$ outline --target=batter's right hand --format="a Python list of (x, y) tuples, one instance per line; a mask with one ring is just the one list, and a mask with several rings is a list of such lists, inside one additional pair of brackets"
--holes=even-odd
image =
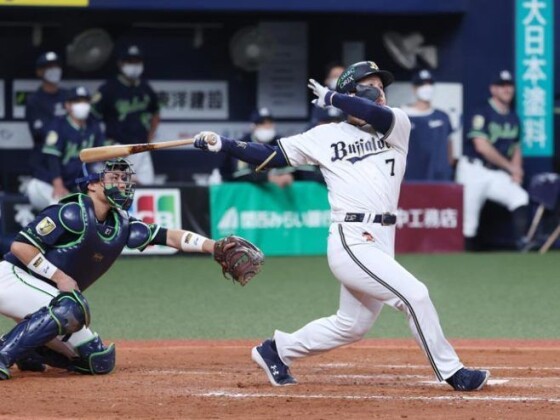
[(222, 142), (220, 137), (217, 133), (209, 131), (203, 131), (194, 136), (194, 147), (205, 151), (218, 152), (222, 149)]

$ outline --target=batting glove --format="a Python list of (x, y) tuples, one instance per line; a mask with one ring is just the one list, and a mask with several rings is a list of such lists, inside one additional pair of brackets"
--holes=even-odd
[(222, 147), (222, 141), (220, 137), (217, 133), (209, 131), (203, 131), (194, 136), (194, 147), (206, 151), (215, 152), (219, 152)]
[(325, 108), (332, 105), (331, 99), (335, 92), (330, 90), (313, 79), (309, 79), (308, 86), (318, 98), (312, 101), (312, 103), (321, 108)]

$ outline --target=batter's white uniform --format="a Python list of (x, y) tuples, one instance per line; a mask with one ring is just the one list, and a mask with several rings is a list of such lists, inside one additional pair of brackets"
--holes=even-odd
[[(430, 299), (426, 286), (394, 260), (395, 226), (385, 226), (371, 221), (375, 215), (387, 212), (396, 213), (401, 183), (405, 170), (411, 122), (401, 109), (392, 108), (395, 117), (393, 126), (385, 136), (362, 129), (344, 122), (318, 126), (302, 134), (280, 139), (279, 144), (291, 166), (310, 164), (319, 166), (326, 182), (333, 223), (330, 228), (328, 242), (328, 260), (331, 271), (341, 284), (339, 308), (335, 315), (313, 321), (294, 333), (275, 332), (274, 337), (280, 358), (289, 367), (295, 359), (327, 351), (359, 340), (369, 331), (379, 315), (384, 303), (406, 313), (411, 330), (418, 344), (425, 352), (437, 378), (441, 381), (450, 377), (463, 366), (454, 350), (445, 338), (435, 309)], [(366, 213), (364, 223), (345, 222), (346, 213)]]

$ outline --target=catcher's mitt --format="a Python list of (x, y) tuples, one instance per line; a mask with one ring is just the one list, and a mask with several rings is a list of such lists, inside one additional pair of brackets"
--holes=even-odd
[(232, 235), (216, 241), (214, 247), (214, 258), (222, 267), (222, 271), (225, 277), (231, 276), (234, 282), (237, 282), (243, 286), (247, 284), (255, 275), (259, 273), (264, 262), (264, 253), (250, 242), (240, 237)]

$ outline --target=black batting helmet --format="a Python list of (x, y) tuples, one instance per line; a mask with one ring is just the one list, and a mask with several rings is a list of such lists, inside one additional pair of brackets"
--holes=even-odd
[(385, 88), (394, 81), (394, 77), (392, 73), (384, 70), (380, 70), (378, 66), (372, 61), (362, 61), (353, 64), (347, 67), (338, 79), (336, 89), (337, 92), (342, 93), (347, 93), (356, 92), (356, 86), (360, 80), (372, 75), (378, 76), (381, 80)]

